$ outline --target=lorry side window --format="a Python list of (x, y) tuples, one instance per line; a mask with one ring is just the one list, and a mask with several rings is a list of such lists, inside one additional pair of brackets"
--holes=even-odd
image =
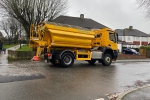
[(95, 38), (100, 38), (102, 34), (101, 33), (97, 33), (99, 34), (96, 34)]
[(113, 33), (109, 33), (109, 39), (114, 42), (116, 42), (115, 34)]

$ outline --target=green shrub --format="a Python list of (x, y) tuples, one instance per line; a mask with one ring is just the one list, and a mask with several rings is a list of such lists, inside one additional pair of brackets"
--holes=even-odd
[(141, 46), (140, 49), (145, 49), (150, 50), (150, 46)]
[(147, 50), (150, 50), (150, 46), (149, 47), (148, 45)]

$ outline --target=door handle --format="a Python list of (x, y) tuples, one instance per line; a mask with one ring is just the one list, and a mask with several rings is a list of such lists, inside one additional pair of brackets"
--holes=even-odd
[(112, 46), (110, 44), (107, 46)]

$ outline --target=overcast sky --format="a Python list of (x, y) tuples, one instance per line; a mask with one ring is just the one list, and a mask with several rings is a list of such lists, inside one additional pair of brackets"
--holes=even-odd
[(68, 16), (80, 17), (80, 14), (84, 14), (85, 18), (89, 18), (94, 20), (100, 23), (113, 29), (113, 30), (118, 29), (122, 29), (130, 27), (128, 26), (133, 26), (134, 29), (137, 29), (141, 31), (146, 33), (150, 33), (150, 20), (148, 21), (145, 17), (145, 16), (144, 12), (140, 9), (138, 8), (138, 4), (134, 1), (136, 0), (68, 0), (69, 5), (68, 10)]

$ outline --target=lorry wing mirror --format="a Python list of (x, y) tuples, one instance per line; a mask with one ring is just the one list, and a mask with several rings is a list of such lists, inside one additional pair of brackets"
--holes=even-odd
[(118, 33), (116, 33), (116, 38), (117, 38), (116, 42), (118, 43)]

